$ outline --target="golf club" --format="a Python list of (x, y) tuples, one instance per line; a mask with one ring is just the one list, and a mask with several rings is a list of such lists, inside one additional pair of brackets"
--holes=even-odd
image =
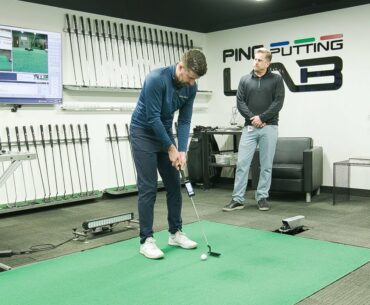
[(64, 190), (63, 198), (65, 199), (66, 197), (66, 191), (65, 176), (63, 163), (61, 147), (61, 143), (59, 130), (59, 126), (57, 125), (55, 125), (57, 139), (57, 143), (59, 152), (61, 168), (62, 172), (62, 178)]
[(88, 151), (88, 155), (90, 171), (91, 178), (92, 194), (94, 193), (94, 186), (93, 179), (92, 164), (91, 160), (90, 145), (90, 140), (88, 132), (88, 128), (87, 124), (84, 124), (86, 139), (87, 147)]
[(55, 197), (57, 201), (58, 199), (58, 182), (57, 177), (56, 166), (54, 152), (54, 146), (52, 134), (52, 128), (51, 124), (48, 124), (49, 135), (49, 139), (51, 150), (53, 165), (54, 173), (55, 183), (56, 193)]
[[(9, 127), (6, 127), (6, 129), (7, 139), (9, 152), (13, 151), (12, 150), (11, 145), (12, 147), (10, 136), (10, 132)], [(17, 190), (16, 186), (15, 177), (14, 173), (12, 173), (13, 184), (14, 186), (15, 196), (14, 205), (17, 206)]]
[(43, 176), (42, 172), (41, 165), (38, 152), (36, 140), (33, 126), (31, 124), (30, 128), (32, 137), (32, 141), (34, 146), (37, 157), (38, 166), (41, 180), (44, 193), (44, 200), (45, 202), (46, 195), (46, 191)]
[(107, 128), (109, 137), (109, 140), (111, 148), (113, 160), (115, 173), (117, 185), (117, 190), (119, 190), (119, 182), (117, 170), (116, 163), (115, 155), (113, 145), (111, 131), (110, 126), (111, 125), (107, 124)]
[(76, 164), (77, 174), (79, 183), (80, 191), (80, 196), (82, 193), (82, 188), (80, 174), (78, 161), (78, 157), (77, 152), (75, 139), (74, 134), (74, 128), (72, 124), (70, 124), (71, 137), (74, 151), (75, 158)]
[[(45, 140), (44, 135), (43, 125), (40, 125), (40, 127), (41, 141), (44, 153), (44, 158), (45, 162), (46, 172), (49, 194), (49, 201), (51, 196), (51, 191), (49, 175), (47, 159), (46, 150)], [(47, 198), (44, 198), (44, 202), (46, 199)]]
[(180, 167), (179, 171), (180, 169), (181, 176), (185, 186), (186, 190), (191, 201), (201, 229), (204, 240), (206, 243), (209, 251), (208, 252), (209, 255), (214, 257), (218, 257), (222, 254), (221, 253), (215, 252), (212, 251), (211, 246), (210, 246), (204, 230), (202, 226), (200, 217), (196, 207), (194, 201), (192, 197), (195, 196), (191, 183), (185, 176), (184, 172)]
[[(25, 175), (24, 171), (23, 162), (21, 162), (21, 169), (23, 182), (25, 195), (25, 199), (24, 202), (27, 202), (27, 189), (25, 179)], [(18, 150), (20, 153), (21, 151), (21, 146), (20, 141), (19, 130), (18, 126), (15, 127), (16, 139)]]
[[(34, 192), (35, 201), (36, 203), (37, 196), (34, 174), (32, 163), (31, 161), (29, 162), (30, 166), (31, 174), (33, 186)], [(28, 153), (29, 151), (29, 143), (27, 133), (26, 126), (23, 126), (23, 130), (25, 143), (27, 151)]]
[(64, 137), (65, 149), (66, 149), (68, 165), (70, 176), (71, 183), (72, 197), (74, 196), (73, 178), (72, 174), (70, 158), (68, 147), (68, 142), (66, 128), (65, 124), (62, 125), (62, 126)]
[[(5, 188), (6, 192), (7, 204), (9, 204), (9, 197), (7, 185), (7, 181), (5, 181)], [(4, 163), (2, 162), (1, 161), (2, 167), (2, 171), (4, 174), (5, 170)], [(0, 140), (0, 151), (2, 151), (2, 146), (1, 137)]]
[(83, 145), (83, 142), (81, 128), (80, 124), (77, 124), (80, 145), (82, 158), (83, 164), (83, 169), (85, 181), (86, 191), (86, 196), (88, 193), (88, 186), (86, 170), (85, 161), (85, 157)]
[(122, 161), (120, 147), (119, 143), (119, 139), (118, 135), (117, 128), (116, 124), (113, 124), (113, 128), (114, 130), (115, 136), (118, 152), (119, 159), (122, 176), (123, 182), (123, 188), (124, 190), (126, 186), (125, 184), (124, 173)]

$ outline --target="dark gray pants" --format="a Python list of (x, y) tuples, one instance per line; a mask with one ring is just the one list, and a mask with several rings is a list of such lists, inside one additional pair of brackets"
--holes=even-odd
[(153, 132), (140, 128), (131, 127), (130, 130), (133, 155), (137, 173), (138, 201), (138, 207), (140, 227), (140, 243), (144, 243), (147, 237), (153, 237), (154, 206), (156, 199), (157, 191), (158, 171), (166, 189), (167, 208), (168, 212), (167, 216), (169, 228), (169, 232), (173, 234), (182, 229), (182, 223), (181, 214), (182, 204), (181, 187), (179, 173), (171, 164), (167, 151), (162, 148), (160, 142)]

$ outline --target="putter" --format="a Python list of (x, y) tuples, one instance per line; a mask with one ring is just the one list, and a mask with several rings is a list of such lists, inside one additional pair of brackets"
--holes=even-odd
[(41, 165), (38, 152), (36, 140), (35, 135), (34, 129), (32, 125), (30, 127), (32, 137), (32, 141), (34, 146), (37, 157), (38, 166), (41, 180), (44, 193), (44, 202), (46, 197), (46, 192), (44, 180), (41, 168)]
[[(48, 165), (46, 151), (46, 146), (45, 142), (44, 133), (43, 125), (40, 125), (41, 142), (42, 144), (44, 155), (45, 164), (46, 172), (49, 194), (48, 198), (50, 202), (51, 192), (50, 182), (49, 175)], [(44, 197), (44, 201), (46, 201), (46, 197)]]
[(118, 135), (117, 128), (116, 124), (113, 124), (113, 125), (115, 136), (116, 141), (117, 145), (119, 159), (121, 171), (123, 183), (123, 188), (124, 190), (126, 186), (125, 184), (124, 173), (122, 161), (120, 148)]
[(72, 124), (70, 124), (71, 137), (74, 151), (76, 166), (78, 179), (80, 190), (80, 196), (82, 193), (82, 188), (80, 174), (79, 168), (78, 157), (76, 148), (76, 144), (74, 134), (74, 128)]
[[(26, 203), (27, 201), (27, 189), (25, 179), (25, 175), (24, 170), (23, 163), (21, 163), (21, 169), (23, 181), (25, 196), (24, 202)], [(16, 139), (18, 150), (18, 152), (21, 152), (21, 145), (20, 141), (19, 130), (18, 126), (15, 127)]]
[[(7, 204), (9, 204), (9, 196), (8, 191), (7, 182), (6, 179), (4, 183), (6, 192)], [(5, 171), (4, 163), (2, 162), (1, 161), (2, 169), (3, 174)], [(0, 152), (4, 151), (2, 149), (2, 145), (1, 138), (0, 139)]]
[(54, 146), (52, 134), (52, 128), (51, 124), (48, 125), (49, 135), (49, 141), (51, 149), (51, 152), (53, 164), (54, 174), (55, 182), (55, 186), (56, 190), (55, 199), (58, 200), (58, 182), (57, 178), (56, 165), (54, 153)]
[(111, 131), (110, 126), (111, 125), (107, 124), (107, 128), (109, 137), (109, 140), (111, 148), (113, 160), (115, 173), (117, 185), (117, 190), (119, 190), (119, 182), (117, 170), (115, 155), (113, 145)]
[(68, 141), (66, 127), (64, 123), (62, 126), (64, 137), (65, 149), (66, 149), (68, 165), (70, 177), (71, 183), (72, 197), (74, 197), (74, 193), (73, 180), (72, 175), (71, 164), (69, 152), (68, 147)]
[(59, 152), (61, 168), (62, 172), (62, 178), (64, 190), (63, 198), (65, 199), (66, 197), (66, 189), (65, 176), (63, 163), (61, 147), (61, 143), (59, 130), (59, 126), (57, 125), (55, 125), (56, 132), (57, 138), (57, 143)]
[(92, 192), (91, 192), (93, 195), (94, 191), (93, 175), (92, 168), (91, 158), (90, 147), (90, 141), (88, 132), (88, 128), (87, 124), (84, 124), (85, 130), (86, 140), (88, 152), (89, 165), (90, 169), (91, 181)]
[(195, 194), (192, 187), (191, 182), (187, 179), (186, 178), (183, 170), (179, 169), (181, 174), (182, 179), (184, 182), (185, 187), (189, 197), (191, 201), (201, 229), (204, 240), (206, 242), (208, 249), (208, 254), (209, 256), (218, 257), (222, 254), (221, 253), (215, 252), (213, 252), (210, 245), (209, 244), (208, 240), (201, 224), (201, 220), (193, 199), (192, 197), (196, 195)]
[[(9, 127), (6, 127), (7, 140), (9, 152), (13, 151), (12, 150), (12, 145), (10, 136), (10, 132)], [(15, 193), (14, 206), (17, 207), (17, 190), (15, 178), (14, 172), (13, 171), (12, 176), (14, 189)]]
[[(32, 180), (34, 192), (34, 196), (35, 198), (34, 200), (36, 203), (37, 195), (35, 181), (33, 168), (31, 160), (29, 163), (30, 165)], [(28, 139), (26, 126), (23, 126), (24, 139), (27, 151), (28, 153), (30, 150), (30, 148)]]
[(86, 170), (85, 161), (85, 157), (83, 145), (83, 142), (81, 128), (80, 124), (77, 124), (78, 131), (79, 135), (80, 149), (81, 147), (81, 153), (83, 164), (83, 171), (85, 180), (86, 192), (86, 196), (88, 193), (88, 186)]

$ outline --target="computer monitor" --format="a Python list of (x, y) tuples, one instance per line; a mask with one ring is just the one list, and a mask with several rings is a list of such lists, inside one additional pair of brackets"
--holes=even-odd
[(62, 103), (62, 76), (61, 33), (36, 30), (11, 26), (0, 25), (0, 104), (10, 104), (14, 105), (29, 104), (57, 104)]

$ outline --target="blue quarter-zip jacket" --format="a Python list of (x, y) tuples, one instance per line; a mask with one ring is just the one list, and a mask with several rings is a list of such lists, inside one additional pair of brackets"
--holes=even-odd
[(179, 109), (178, 124), (178, 150), (184, 152), (187, 150), (191, 119), (192, 115), (193, 105), (197, 90), (197, 84), (191, 86), (177, 87), (175, 81), (176, 64), (166, 67), (154, 70), (147, 75), (140, 94), (138, 102), (131, 118), (131, 126), (145, 129), (153, 131), (160, 141), (166, 150), (173, 143), (171, 139), (173, 122), (174, 118), (174, 113)]

